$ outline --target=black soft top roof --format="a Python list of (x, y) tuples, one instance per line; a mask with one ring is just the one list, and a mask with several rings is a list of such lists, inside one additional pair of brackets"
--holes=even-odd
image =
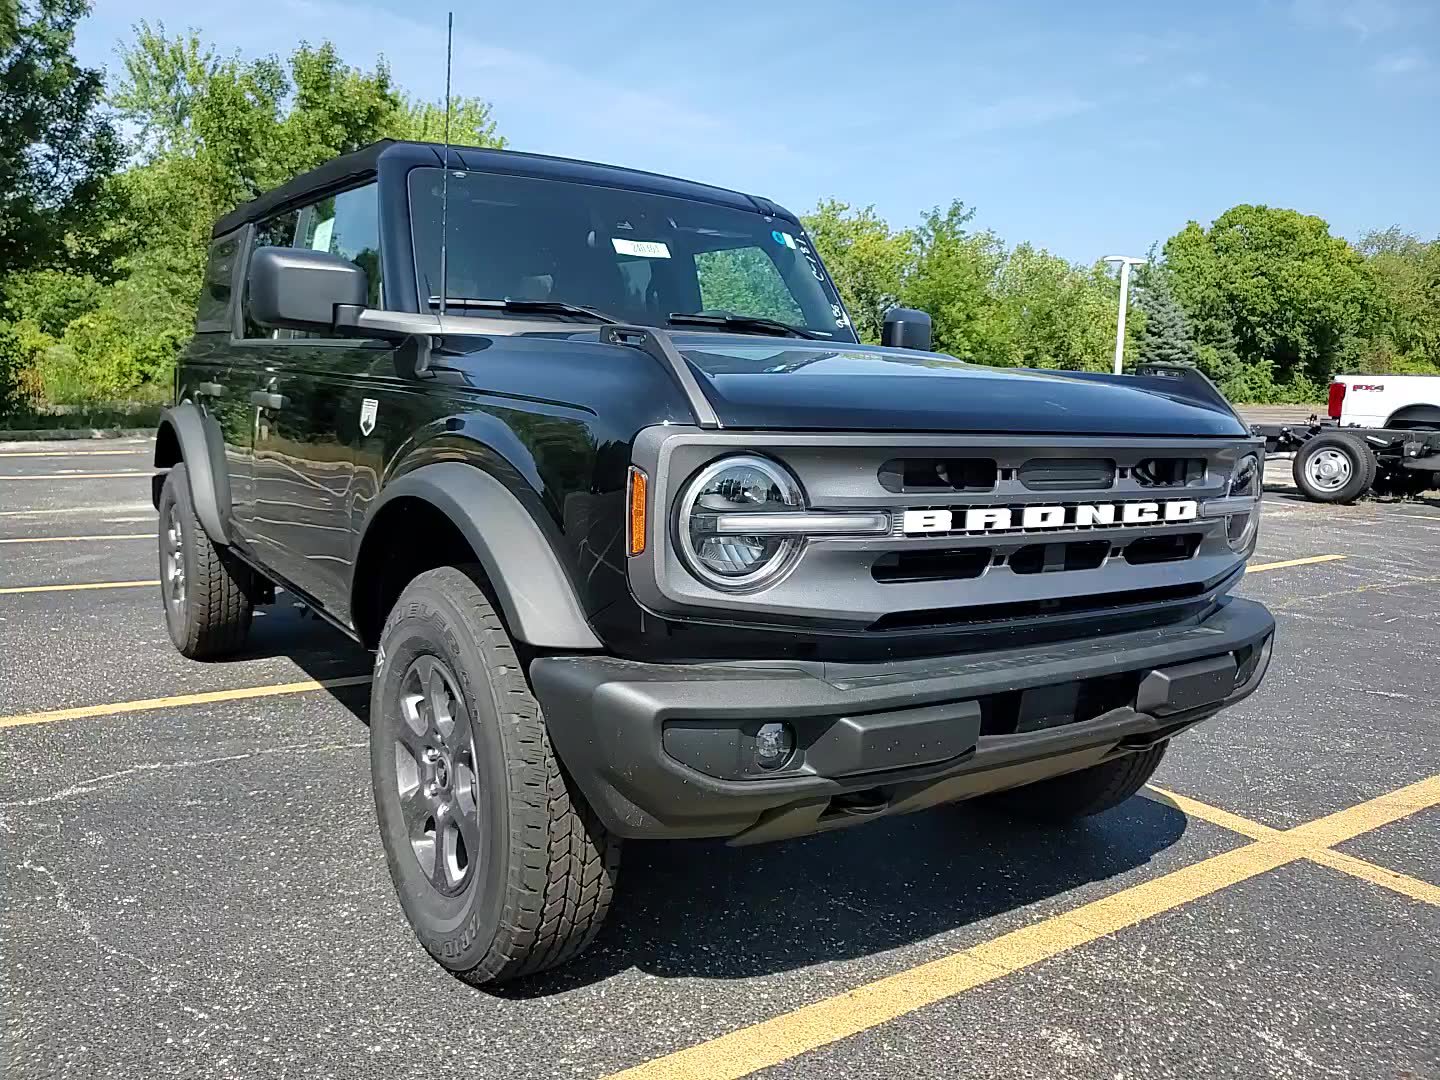
[[(536, 154), (466, 147), (450, 147), (451, 164), (453, 168), (580, 182), (710, 202), (798, 221), (793, 214), (769, 200), (695, 182), (620, 167)], [(304, 203), (311, 197), (358, 183), (379, 173), (382, 161), (404, 167), (440, 166), (445, 148), (439, 144), (384, 140), (335, 158), (302, 175), (243, 204), (217, 221), (211, 234), (218, 237), (292, 205)]]

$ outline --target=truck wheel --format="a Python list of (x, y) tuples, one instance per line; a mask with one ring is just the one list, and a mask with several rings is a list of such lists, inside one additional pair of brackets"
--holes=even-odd
[(609, 836), (562, 769), (552, 749), (545, 722), (505, 628), (473, 576), (462, 568), (447, 567), (421, 574), (406, 587), (386, 621), (377, 652), (370, 711), (370, 758), (378, 821), (389, 868), (404, 913), (425, 949), (442, 965), (475, 986), (506, 980), (564, 964), (590, 944), (608, 912), (619, 867), (620, 840)]
[(1062, 821), (1099, 814), (1128, 800), (1148, 781), (1162, 760), (1168, 743), (1160, 743), (1142, 752), (1134, 753), (1082, 770), (997, 793), (986, 800), (993, 806), (1013, 815), (1044, 821)]
[(1352, 503), (1371, 488), (1376, 478), (1377, 462), (1372, 449), (1358, 435), (1342, 432), (1328, 432), (1307, 440), (1296, 453), (1293, 465), (1293, 475), (1297, 488), (1311, 501), (1342, 504)]
[(190, 659), (215, 659), (234, 653), (244, 645), (252, 620), (251, 571), (226, 550), (214, 544), (205, 532), (194, 511), (185, 464), (174, 465), (163, 484), (159, 506), (159, 574), (168, 632), (177, 650)]

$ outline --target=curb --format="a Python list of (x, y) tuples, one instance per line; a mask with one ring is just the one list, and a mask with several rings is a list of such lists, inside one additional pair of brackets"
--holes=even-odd
[(86, 428), (64, 429), (12, 430), (0, 429), (0, 442), (81, 440), (86, 439), (103, 439), (149, 437), (154, 434), (153, 428)]

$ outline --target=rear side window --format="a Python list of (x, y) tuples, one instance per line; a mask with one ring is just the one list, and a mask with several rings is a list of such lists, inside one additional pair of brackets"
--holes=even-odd
[[(274, 246), (312, 249), (338, 255), (358, 265), (367, 273), (370, 307), (380, 307), (383, 299), (376, 185), (369, 185), (336, 194), (263, 221), (255, 227), (252, 247)], [(295, 331), (269, 331), (250, 322), (247, 314), (244, 337), (283, 339), (326, 336)]]
[(297, 238), (294, 246), (336, 254), (354, 263), (366, 272), (369, 285), (369, 306), (380, 307), (382, 298), (379, 229), (376, 185), (371, 184), (324, 199), (301, 210)]
[[(293, 210), (256, 224), (252, 236), (251, 250), (261, 247), (292, 247), (294, 243), (299, 212)], [(270, 330), (253, 323), (250, 318), (247, 304), (244, 323), (244, 337), (249, 339), (291, 338), (291, 332), (286, 330)]]

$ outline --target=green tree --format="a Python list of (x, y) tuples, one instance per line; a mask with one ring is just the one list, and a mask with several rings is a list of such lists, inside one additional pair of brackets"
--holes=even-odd
[(103, 270), (113, 255), (105, 231), (111, 206), (105, 183), (123, 154), (116, 132), (102, 108), (103, 84), (100, 72), (78, 66), (73, 51), (76, 22), (89, 10), (85, 0), (0, 0), (0, 281), (19, 269), (84, 265)]
[[(508, 141), (499, 134), (490, 104), (478, 98), (464, 97), (451, 99), (450, 138), (451, 145), (503, 149)], [(445, 114), (442, 102), (434, 103), (414, 100), (407, 97), (394, 115), (386, 132), (389, 137), (414, 141), (443, 142), (445, 137)]]
[(1395, 227), (1366, 234), (1358, 246), (1377, 289), (1379, 313), (1376, 332), (1358, 362), (1364, 372), (1405, 374), (1440, 374), (1440, 239), (1428, 243)]
[[(1108, 371), (1112, 363), (1116, 320), (1118, 315), (1118, 283), (1107, 271), (1103, 263), (1088, 268), (1074, 265), (1044, 250), (1022, 242), (1005, 257), (995, 287), (1001, 331), (997, 336), (998, 360), (1015, 365), (1072, 370)], [(1140, 326), (1138, 320), (1127, 327), (1127, 339), (1133, 343)]]
[(1138, 361), (1144, 363), (1168, 363), (1198, 366), (1199, 355), (1184, 312), (1175, 297), (1168, 270), (1163, 265), (1155, 266), (1153, 261), (1137, 274), (1136, 302), (1144, 317), (1136, 351)]
[(943, 213), (937, 206), (926, 214), (915, 233), (915, 262), (903, 285), (901, 301), (932, 315), (935, 348), (962, 359), (985, 363), (1011, 363), (1008, 339), (998, 309), (994, 286), (1005, 256), (1002, 243), (991, 231), (973, 232), (967, 229), (974, 212), (956, 199)]
[(861, 340), (873, 343), (879, 342), (886, 312), (898, 303), (914, 261), (917, 236), (910, 230), (893, 230), (870, 206), (853, 210), (848, 204), (831, 199), (822, 201), (802, 219), (808, 235), (829, 271), (853, 320)]
[(1207, 231), (1193, 221), (1165, 244), (1164, 253), (1177, 295), (1188, 316), (1200, 348), (1201, 365), (1237, 400), (1261, 400), (1291, 397), (1312, 401), (1331, 375), (1356, 358), (1377, 314), (1375, 284), (1360, 255), (1341, 238), (1332, 237), (1324, 220), (1285, 209), (1240, 204), (1219, 217)]

